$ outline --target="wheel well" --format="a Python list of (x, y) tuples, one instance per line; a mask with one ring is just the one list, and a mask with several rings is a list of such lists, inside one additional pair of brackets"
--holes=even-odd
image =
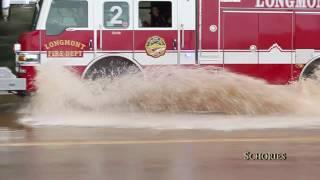
[(87, 75), (91, 73), (89, 72), (98, 67), (106, 67), (115, 66), (119, 67), (124, 66), (133, 66), (139, 69), (139, 71), (142, 71), (142, 69), (140, 65), (129, 59), (121, 56), (107, 56), (109, 57), (104, 57), (93, 61), (89, 64), (85, 70), (82, 75), (82, 78), (86, 78)]
[(313, 73), (315, 69), (317, 69), (320, 65), (320, 58), (318, 58), (310, 62), (306, 65), (302, 71), (300, 78), (301, 79), (310, 77)]

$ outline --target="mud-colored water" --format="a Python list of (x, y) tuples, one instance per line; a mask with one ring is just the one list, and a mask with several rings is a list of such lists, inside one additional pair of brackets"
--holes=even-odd
[[(258, 128), (269, 127), (297, 127), (303, 124), (313, 126), (320, 124), (316, 119), (319, 114), (318, 108), (320, 101), (319, 87), (316, 83), (309, 81), (299, 84), (287, 86), (275, 86), (267, 84), (263, 81), (248, 77), (225, 72), (219, 73), (201, 69), (189, 69), (166, 67), (151, 69), (144, 79), (140, 75), (121, 78), (112, 82), (104, 80), (93, 82), (81, 80), (78, 76), (63, 68), (58, 64), (48, 64), (40, 67), (37, 81), (39, 89), (36, 95), (32, 97), (28, 107), (21, 110), (32, 114), (32, 118), (23, 118), (22, 122), (26, 124), (39, 125), (49, 124), (54, 125), (99, 125), (127, 127), (146, 127), (159, 128), (184, 126), (182, 121), (189, 119), (189, 129), (197, 124), (203, 128), (210, 126), (210, 116), (206, 115), (205, 121), (197, 122), (192, 120), (201, 119), (200, 114), (214, 114), (211, 121), (217, 120), (211, 125), (217, 127), (227, 115), (233, 115), (230, 122), (229, 129), (246, 120), (252, 124), (244, 127)], [(264, 125), (260, 125), (254, 120), (247, 116), (263, 118)], [(311, 121), (300, 121), (308, 116)], [(159, 120), (167, 124), (158, 124)], [(217, 116), (218, 112), (225, 116)], [(139, 119), (133, 121), (130, 119)], [(298, 120), (295, 116), (299, 116)]]
[(217, 73), (202, 69), (164, 68), (156, 68), (148, 71), (147, 77), (135, 76), (125, 77), (112, 82), (104, 80), (94, 82), (90, 82), (82, 80), (76, 75), (57, 64), (48, 64), (39, 67), (39, 75), (37, 79), (38, 92), (31, 100), (30, 107), (33, 113), (83, 111), (96, 111), (104, 112), (109, 111), (144, 112), (194, 112), (256, 115), (286, 113), (297, 113), (318, 114), (318, 106), (320, 102), (319, 92), (318, 91), (319, 87), (316, 83), (306, 82), (303, 85), (299, 84), (287, 86), (275, 86), (269, 85), (262, 81), (243, 76), (230, 73)]

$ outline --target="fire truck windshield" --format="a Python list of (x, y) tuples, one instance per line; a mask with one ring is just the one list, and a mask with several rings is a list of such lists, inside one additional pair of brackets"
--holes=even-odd
[(88, 27), (88, 1), (84, 0), (53, 0), (50, 9), (46, 24), (46, 28), (48, 36), (49, 35), (56, 35), (61, 33), (66, 29), (72, 27), (80, 28), (84, 28)]

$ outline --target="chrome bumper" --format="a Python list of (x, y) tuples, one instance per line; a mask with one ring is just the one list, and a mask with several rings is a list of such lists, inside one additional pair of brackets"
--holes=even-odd
[(4, 92), (15, 91), (22, 91), (26, 90), (26, 79), (21, 78), (17, 78), (8, 68), (4, 67), (0, 67), (0, 91)]

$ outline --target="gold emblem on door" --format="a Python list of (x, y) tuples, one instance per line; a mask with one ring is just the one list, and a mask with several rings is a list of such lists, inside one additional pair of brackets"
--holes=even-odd
[(158, 36), (151, 36), (147, 41), (145, 45), (146, 53), (150, 56), (155, 57), (153, 58), (158, 58), (164, 55), (165, 55), (167, 46), (166, 47), (166, 43), (164, 39)]

